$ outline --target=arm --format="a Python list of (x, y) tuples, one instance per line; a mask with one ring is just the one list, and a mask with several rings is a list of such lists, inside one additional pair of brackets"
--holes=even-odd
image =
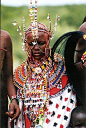
[[(5, 46), (7, 50), (6, 55), (6, 71), (7, 85), (8, 93), (10, 100), (14, 94), (15, 96), (16, 94), (16, 90), (14, 85), (13, 84), (13, 64), (12, 49), (12, 43), (9, 33), (5, 32), (5, 39), (4, 37), (5, 42)], [(13, 99), (9, 106), (10, 110), (9, 112), (6, 112), (7, 115), (11, 117), (13, 118), (10, 120), (12, 120), (18, 116), (20, 112), (19, 107), (17, 104), (17, 103), (16, 99)], [(14, 111), (14, 110), (16, 110), (15, 114)]]

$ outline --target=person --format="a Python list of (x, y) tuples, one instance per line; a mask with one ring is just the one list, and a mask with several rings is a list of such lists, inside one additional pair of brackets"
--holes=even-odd
[[(82, 65), (81, 58), (83, 54), (83, 52), (84, 52), (86, 47), (85, 43), (86, 42), (82, 40), (78, 42), (77, 45), (76, 49), (77, 51), (75, 57), (75, 62), (79, 71), (80, 71), (84, 70), (84, 66)], [(79, 27), (79, 31), (81, 31), (85, 33), (86, 35), (86, 21), (84, 17), (84, 21), (83, 24)], [(79, 51), (81, 52), (78, 52)]]
[[(75, 89), (78, 90), (79, 94), (79, 98), (76, 99), (78, 99), (77, 102), (79, 106), (84, 105), (82, 106), (86, 106), (86, 101), (85, 103), (86, 99), (86, 94), (85, 96), (86, 88), (85, 90), (86, 86), (85, 88), (86, 82), (85, 78), (86, 76), (86, 35), (85, 36), (85, 41), (84, 39), (80, 39), (77, 44), (76, 47), (75, 62), (76, 72), (77, 70), (76, 75), (76, 79), (78, 82), (79, 83), (78, 88)], [(86, 17), (85, 17), (83, 21), (83, 24), (79, 27), (79, 31), (81, 31), (85, 33), (86, 34)]]
[[(8, 118), (7, 114), (8, 115), (12, 118), (12, 120), (18, 116), (20, 112), (20, 110), (16, 100), (16, 93), (15, 86), (13, 84), (13, 79), (12, 81), (13, 75), (13, 65), (12, 50), (12, 41), (10, 35), (7, 31), (3, 30), (0, 30), (1, 36), (1, 40), (0, 51), (1, 55), (0, 58), (1, 56), (1, 61), (0, 76), (1, 76), (0, 83), (0, 105), (1, 109), (0, 120), (0, 124), (2, 128), (7, 128), (8, 126)], [(8, 95), (9, 97), (10, 98), (12, 102), (10, 104), (9, 108), (10, 108), (9, 112), (7, 112), (8, 110)]]
[(82, 106), (78, 106), (72, 110), (70, 122), (71, 126), (71, 128), (86, 128), (86, 108)]
[[(70, 114), (72, 110), (76, 105), (76, 100), (75, 95), (70, 84), (66, 73), (66, 69), (64, 59), (61, 55), (55, 53), (54, 56), (54, 61), (52, 66), (52, 60), (49, 55), (47, 55), (46, 51), (50, 51), (49, 46), (50, 38), (50, 34), (47, 29), (45, 25), (42, 23), (37, 23), (38, 25), (38, 32), (37, 39), (34, 39), (31, 30), (31, 24), (30, 26), (25, 33), (25, 42), (26, 50), (28, 57), (15, 71), (14, 74), (14, 83), (17, 88), (18, 92), (18, 96), (20, 103), (21, 113), (19, 117), (20, 123), (20, 124), (17, 125), (24, 128), (32, 128), (37, 127), (35, 128), (42, 127), (47, 128), (52, 127), (50, 128), (59, 127), (65, 127), (69, 124)], [(25, 120), (25, 124), (21, 124), (24, 120), (21, 122), (22, 118), (26, 119)], [(23, 115), (24, 113), (24, 117), (22, 117)], [(23, 110), (21, 109), (24, 108)]]
[[(65, 63), (65, 61), (61, 54), (55, 53), (53, 55), (54, 57), (51, 56), (52, 52), (50, 46), (49, 47), (50, 41), (51, 36), (52, 38), (53, 30), (51, 33), (51, 25), (50, 23), (50, 28), (48, 31), (47, 26), (40, 22), (37, 22), (37, 1), (35, 1), (36, 6), (32, 9), (32, 0), (30, 2), (30, 10), (31, 24), (26, 31), (24, 22), (25, 20), (23, 19), (24, 32), (25, 34), (23, 36), (20, 27), (18, 26), (18, 28), (20, 31), (21, 38), (24, 42), (23, 44), (23, 48), (25, 51), (27, 55), (27, 59), (18, 66), (15, 70), (13, 78), (14, 84), (17, 88), (17, 96), (19, 100), (19, 105), (21, 112), (19, 116), (18, 120), (15, 127), (22, 128), (62, 128), (66, 128), (69, 123), (70, 117), (71, 112), (74, 107), (75, 109), (76, 103), (76, 95), (71, 84), (69, 79), (67, 75)], [(13, 22), (13, 25), (19, 25), (18, 24), (16, 20), (14, 24)], [(56, 27), (57, 22), (57, 18), (56, 16), (56, 20), (54, 28), (55, 27)], [(48, 15), (49, 21), (51, 21), (50, 19), (50, 15)], [(35, 15), (35, 20), (33, 20), (34, 18)], [(33, 12), (34, 14), (31, 13)]]

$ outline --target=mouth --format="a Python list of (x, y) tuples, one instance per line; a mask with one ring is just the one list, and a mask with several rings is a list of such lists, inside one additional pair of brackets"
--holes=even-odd
[(35, 55), (40, 55), (41, 54), (38, 50), (36, 53), (36, 51), (32, 53)]
[(39, 52), (33, 52), (33, 56), (36, 57), (42, 56), (41, 55), (41, 53)]
[(39, 59), (44, 56), (44, 54), (38, 51), (34, 51), (32, 54), (32, 55), (35, 59)]

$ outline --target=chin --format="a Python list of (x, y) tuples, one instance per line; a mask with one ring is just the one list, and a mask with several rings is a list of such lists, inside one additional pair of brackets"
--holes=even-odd
[(43, 56), (34, 56), (34, 59), (37, 60), (41, 60), (42, 57), (45, 57)]
[(34, 57), (35, 60), (40, 60), (42, 58), (40, 57)]

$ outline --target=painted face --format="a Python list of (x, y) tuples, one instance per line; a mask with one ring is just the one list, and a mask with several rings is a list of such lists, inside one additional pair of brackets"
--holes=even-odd
[(76, 112), (73, 116), (73, 128), (86, 128), (86, 114), (84, 114), (80, 112), (78, 113), (76, 115)]
[(33, 38), (31, 33), (29, 33), (26, 37), (27, 43), (29, 48), (32, 52), (32, 57), (37, 60), (40, 60), (44, 55), (45, 57), (45, 48), (49, 46), (49, 37), (47, 33), (42, 32), (38, 32), (39, 37), (38, 38), (36, 42), (34, 42)]

